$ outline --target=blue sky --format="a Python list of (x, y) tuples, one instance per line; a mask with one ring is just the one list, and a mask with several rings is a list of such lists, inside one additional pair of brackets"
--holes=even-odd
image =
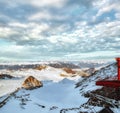
[(9, 61), (41, 61), (41, 60), (45, 61), (52, 60), (87, 60), (85, 59), (92, 60), (101, 59), (110, 60), (115, 58), (113, 57), (120, 57), (120, 0), (23, 0), (0, 0), (0, 62)]

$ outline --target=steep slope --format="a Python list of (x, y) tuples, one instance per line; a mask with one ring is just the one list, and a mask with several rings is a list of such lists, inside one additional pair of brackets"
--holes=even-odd
[(94, 73), (90, 76), (86, 78), (85, 78), (81, 81), (76, 84), (76, 87), (80, 90), (80, 94), (84, 95), (86, 97), (90, 99), (83, 105), (92, 106), (94, 106), (94, 108), (99, 107), (103, 107), (107, 106), (107, 107), (109, 106), (114, 112), (115, 113), (119, 113), (120, 111), (120, 103), (119, 105), (120, 100), (116, 100), (116, 90), (113, 88), (108, 87), (96, 86), (95, 84), (97, 80), (105, 79), (110, 80), (115, 79), (113, 80), (117, 79), (117, 67), (116, 63), (114, 63), (112, 64), (102, 68)]
[[(113, 79), (111, 78), (116, 78), (117, 76), (117, 67), (116, 63), (114, 63), (109, 65), (105, 67), (104, 67), (99, 70), (95, 71), (91, 76), (87, 77), (86, 77), (81, 81), (77, 83), (76, 82), (76, 87), (79, 87), (81, 91), (83, 87), (85, 92), (88, 91), (94, 90), (102, 87), (100, 85), (100, 87), (95, 85), (95, 84), (97, 80), (110, 78)], [(93, 89), (90, 89), (91, 88)]]

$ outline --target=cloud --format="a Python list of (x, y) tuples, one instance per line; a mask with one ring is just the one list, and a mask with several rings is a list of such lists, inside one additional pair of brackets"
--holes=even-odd
[(100, 16), (104, 13), (111, 12), (109, 11), (114, 10), (119, 11), (120, 10), (119, 5), (120, 4), (115, 3), (117, 4), (111, 4), (107, 6), (102, 7), (98, 12), (96, 16)]
[(102, 1), (98, 0), (98, 1), (94, 3), (94, 5), (97, 10), (95, 11), (97, 11), (95, 15), (94, 17), (93, 15), (93, 23), (97, 24), (98, 23), (102, 22), (103, 21), (107, 21), (105, 22), (110, 21), (112, 21), (116, 19), (116, 14), (120, 12), (120, 8), (119, 7), (120, 1), (118, 0), (106, 0)]
[(64, 0), (50, 0), (52, 1), (44, 0), (39, 0), (41, 1), (37, 0), (29, 0), (27, 1), (31, 3), (29, 4), (31, 4), (38, 7), (45, 7), (49, 6), (54, 7), (59, 7), (63, 6), (64, 2)]
[(22, 23), (16, 22), (12, 22), (8, 24), (10, 27), (23, 28), (27, 28), (27, 25)]
[[(69, 59), (77, 59), (78, 56), (83, 54), (88, 55), (95, 52), (110, 51), (107, 53), (113, 52), (114, 54), (112, 57), (114, 56), (116, 51), (119, 51), (120, 46), (119, 42), (120, 38), (120, 10), (119, 6), (120, 4), (119, 0), (103, 0), (105, 1), (97, 0), (57, 0), (27, 0), (23, 1), (19, 0), (5, 0), (0, 2), (0, 8), (1, 6), (0, 15), (0, 45), (3, 49), (1, 53), (1, 58), (2, 60), (5, 56), (7, 60), (9, 57), (14, 60), (14, 58), (19, 59), (24, 59), (26, 60), (29, 55), (29, 59), (48, 59), (47, 56), (50, 59), (58, 59), (62, 58)], [(72, 54), (75, 54), (75, 57), (72, 57)], [(7, 49), (8, 44), (10, 48)]]
[(0, 38), (10, 37), (12, 35), (16, 34), (17, 32), (7, 27), (0, 27)]
[(12, 22), (16, 21), (23, 22), (27, 22), (27, 20), (28, 16), (29, 16), (37, 11), (37, 8), (36, 8), (29, 4), (25, 4), (21, 3), (19, 5), (19, 0), (18, 1), (14, 1), (10, 0), (11, 1), (4, 0), (6, 1), (0, 1), (0, 6), (1, 8), (0, 13), (0, 17), (2, 14), (3, 18), (6, 17), (7, 17), (6, 23), (7, 25), (7, 22)]
[[(50, 1), (44, 0), (39, 1), (37, 0), (28, 0), (24, 1), (16, 0), (18, 1), (12, 0), (8, 1), (6, 0), (5, 1), (1, 1), (1, 5), (0, 7), (2, 8), (0, 12), (0, 15), (3, 15), (3, 21), (5, 17), (9, 17), (8, 18), (6, 21), (6, 25), (9, 24), (9, 25), (14, 23), (12, 22), (19, 23), (19, 25), (28, 24), (33, 23), (38, 24), (43, 23), (48, 24), (50, 29), (48, 29), (48, 32), (50, 33), (45, 33), (44, 29), (42, 35), (54, 34), (53, 33), (54, 29), (58, 29), (58, 33), (60, 30), (60, 32), (64, 30), (61, 30), (62, 26), (66, 26), (64, 28), (66, 32), (69, 30), (75, 29), (74, 28), (74, 22), (80, 20), (81, 16), (78, 16), (78, 14), (80, 14), (84, 13), (86, 8), (92, 6), (92, 2), (88, 0), (86, 1), (83, 0), (74, 2), (73, 0), (54, 0)], [(0, 22), (3, 23), (3, 22), (4, 21)], [(73, 17), (74, 15), (74, 19)], [(21, 26), (17, 26), (19, 27)]]
[(118, 13), (116, 13), (115, 16), (119, 21), (120, 19), (120, 12)]

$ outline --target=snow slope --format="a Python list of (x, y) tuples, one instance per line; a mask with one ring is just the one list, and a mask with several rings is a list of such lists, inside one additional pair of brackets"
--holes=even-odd
[[(20, 87), (21, 82), (28, 76), (31, 75), (35, 76), (37, 79), (42, 80), (43, 84), (43, 87), (38, 89), (30, 90), (21, 89), (17, 92), (10, 96), (5, 105), (0, 108), (0, 113), (79, 113), (80, 111), (89, 113), (91, 112), (95, 113), (102, 109), (104, 107), (94, 106), (86, 106), (85, 103), (89, 101), (89, 98), (84, 98), (84, 93), (95, 90), (101, 88), (101, 87), (95, 85), (96, 80), (108, 77), (115, 77), (117, 73), (117, 71), (116, 64), (111, 64), (111, 65), (104, 67), (101, 69), (97, 71), (91, 76), (82, 78), (78, 76), (74, 77), (69, 77), (65, 78), (58, 75), (63, 72), (63, 70), (49, 67), (47, 69), (39, 71), (40, 70), (34, 70), (32, 69), (26, 70), (8, 71), (6, 72), (16, 77), (20, 77), (18, 81), (9, 80), (9, 81), (13, 82), (14, 86), (13, 89), (17, 88), (16, 87)], [(119, 107), (117, 108), (111, 108), (115, 113), (119, 113), (120, 109)], [(4, 84), (4, 82), (0, 82), (0, 90), (3, 85), (8, 85), (8, 81)], [(3, 99), (1, 96), (0, 101), (0, 103)], [(19, 82), (17, 86), (15, 82)], [(4, 98), (8, 96), (4, 94)]]
[[(11, 70), (13, 71), (9, 70), (3, 70), (5, 69), (1, 70), (1, 73), (4, 73), (9, 74), (15, 77), (25, 77), (30, 76), (30, 75), (35, 77), (40, 80), (52, 80), (53, 82), (57, 82), (62, 80), (63, 79), (65, 78), (59, 75), (62, 74), (67, 74), (64, 70), (60, 68), (56, 68), (48, 66), (47, 67), (47, 68), (42, 70), (32, 69), (27, 69), (13, 70), (15, 71)], [(80, 78), (80, 76), (78, 76), (71, 78), (72, 77), (68, 77), (68, 79), (76, 80)]]
[[(63, 108), (65, 108), (80, 107), (78, 106), (82, 104), (89, 99), (85, 98), (84, 98), (79, 94), (79, 90), (77, 89), (75, 89), (75, 82), (67, 79), (63, 79), (62, 81), (55, 83), (51, 81), (47, 81), (43, 82), (44, 86), (41, 88), (40, 88), (33, 90), (26, 90), (22, 89), (18, 91), (15, 95), (11, 97), (7, 103), (0, 109), (0, 113), (13, 113), (11, 112), (18, 113), (27, 113), (31, 112), (40, 113), (38, 112), (47, 113), (59, 113), (59, 111)], [(14, 105), (14, 109), (13, 107)]]
[(98, 79), (99, 80), (107, 78), (116, 78), (117, 76), (117, 68), (116, 63), (114, 63), (112, 64), (102, 68), (94, 73), (92, 74), (94, 75), (92, 75), (87, 78), (85, 78), (81, 83), (81, 81), (76, 84), (76, 87), (79, 87), (81, 91), (82, 92), (84, 91), (82, 89), (83, 87), (85, 92), (93, 90), (100, 88), (102, 87), (100, 86), (96, 86), (95, 83)]
[[(0, 96), (4, 95), (15, 90), (16, 88), (21, 87), (21, 85), (25, 78), (29, 76), (33, 76), (39, 80), (41, 81), (50, 80), (54, 82), (58, 82), (64, 79), (65, 77), (64, 77), (60, 76), (61, 73), (66, 74), (66, 73), (63, 69), (55, 68), (48, 66), (47, 68), (42, 70), (30, 69), (13, 70), (8, 70), (4, 69), (0, 71), (2, 73), (14, 76), (15, 77), (17, 78), (15, 79), (1, 79), (0, 82)], [(67, 78), (71, 80), (76, 81), (81, 78), (80, 76), (76, 76), (74, 77), (66, 77)]]

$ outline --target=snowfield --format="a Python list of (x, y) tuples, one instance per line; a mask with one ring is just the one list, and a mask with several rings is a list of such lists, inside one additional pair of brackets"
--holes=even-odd
[[(61, 68), (56, 68), (48, 66), (44, 69), (40, 70), (34, 69), (30, 69), (10, 70), (2, 69), (1, 68), (0, 73), (10, 74), (16, 78), (8, 79), (0, 79), (0, 113), (73, 113), (86, 112), (90, 113), (91, 112), (95, 113), (99, 111), (105, 107), (101, 106), (95, 106), (89, 105), (86, 103), (90, 100), (83, 95), (87, 92), (90, 92), (101, 88), (101, 86), (96, 86), (95, 83), (96, 80), (108, 77), (116, 77), (117, 71), (117, 69), (116, 64), (112, 64), (101, 68), (91, 75), (92, 76), (86, 77), (81, 77), (80, 75), (72, 76), (71, 75), (67, 77), (60, 76), (62, 72), (62, 74), (66, 74), (66, 72)], [(43, 87), (31, 90), (26, 90), (22, 88), (21, 87), (21, 86), (23, 82), (28, 76), (33, 76), (39, 80), (43, 82)], [(120, 111), (120, 106), (117, 108), (111, 108), (114, 112), (115, 113), (119, 113)], [(3, 100), (5, 100), (3, 104), (2, 105)]]
[[(56, 83), (48, 82), (44, 82), (44, 86), (41, 88), (33, 90), (30, 90), (30, 91), (22, 89), (15, 94), (16, 95), (11, 98), (10, 98), (9, 102), (0, 109), (0, 113), (13, 113), (11, 112), (18, 113), (26, 113), (33, 112), (37, 113), (41, 112), (46, 113), (56, 113), (60, 111), (61, 109), (66, 108), (79, 107), (79, 105), (84, 103), (84, 102), (88, 100), (87, 98), (83, 98), (83, 97), (79, 95), (79, 91), (78, 89), (74, 89), (75, 86), (74, 85), (75, 82), (65, 79), (60, 82)], [(11, 107), (14, 106), (14, 108)], [(9, 109), (11, 110), (8, 110)]]

